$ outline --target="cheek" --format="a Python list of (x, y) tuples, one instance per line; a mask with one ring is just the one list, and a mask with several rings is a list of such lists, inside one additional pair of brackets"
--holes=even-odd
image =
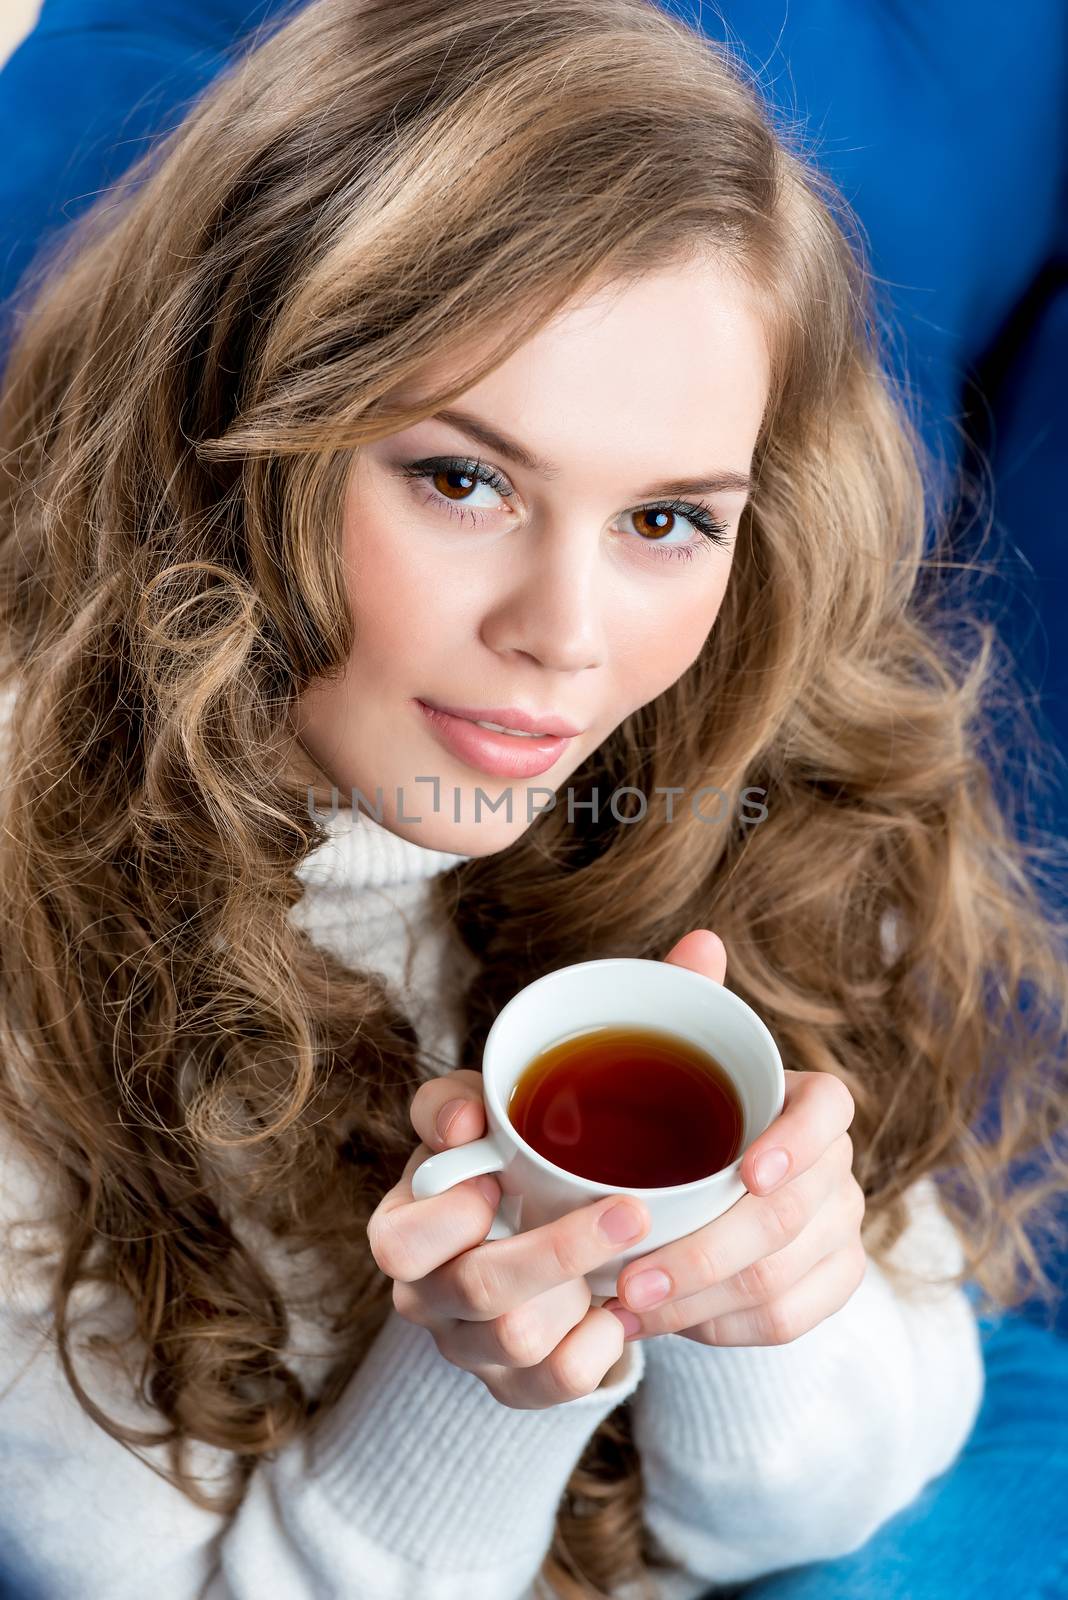
[[(722, 563), (703, 583), (693, 583), (684, 594), (685, 582), (680, 582), (663, 596), (664, 604), (649, 607), (630, 619), (630, 625), (617, 636), (615, 648), (623, 672), (632, 678), (644, 701), (653, 698), (676, 681), (700, 655), (723, 601), (730, 567)], [(628, 675), (625, 662), (631, 663)]]
[(358, 516), (351, 508), (346, 518), (343, 543), (345, 587), (357, 635), (354, 656), (365, 665), (371, 662), (403, 664), (429, 652), (453, 615), (425, 558), (421, 558), (415, 539), (406, 540), (397, 524), (363, 511)]

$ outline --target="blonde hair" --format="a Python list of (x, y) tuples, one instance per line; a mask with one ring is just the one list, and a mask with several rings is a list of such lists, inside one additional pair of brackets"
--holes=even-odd
[[(855, 1170), (866, 1196), (865, 1245), (888, 1270), (912, 1183), (935, 1173), (974, 1278), (998, 1304), (1049, 1288), (1040, 1260), (1050, 1197), (1065, 1187), (1063, 1042), (1068, 1005), (1062, 934), (1040, 892), (1041, 850), (1023, 843), (992, 779), (991, 711), (1012, 674), (990, 626), (971, 618), (946, 549), (948, 520), (907, 405), (887, 375), (876, 297), (851, 211), (729, 53), (642, 0), (320, 0), (248, 54), (79, 224), (34, 279), (0, 405), (3, 682), (17, 683), (0, 855), (0, 907), (12, 941), (0, 953), (0, 1115), (24, 1148), (53, 1171), (64, 1195), (53, 1316), (66, 1378), (99, 1424), (124, 1442), (149, 1442), (96, 1408), (70, 1364), (67, 1312), (72, 1287), (92, 1279), (128, 1295), (144, 1354), (138, 1384), (164, 1419), (174, 1482), (196, 1502), (232, 1512), (256, 1463), (334, 1404), (390, 1309), (392, 1285), (369, 1256), (366, 1221), (412, 1153), (411, 1094), (436, 1069), (387, 983), (314, 948), (286, 914), (301, 892), (293, 868), (326, 837), (284, 767), (289, 712), (312, 681), (341, 671), (354, 642), (337, 549), (342, 487), (358, 448), (448, 404), (589, 288), (704, 252), (740, 275), (757, 296), (772, 352), (771, 386), (730, 583), (706, 649), (675, 685), (627, 718), (570, 779), (577, 800), (622, 785), (766, 789), (767, 818), (711, 827), (684, 806), (670, 827), (548, 810), (506, 850), (443, 874), (434, 889), (482, 965), (466, 996), (466, 1065), (510, 993), (557, 965), (606, 954), (658, 957), (686, 930), (712, 926), (729, 950), (729, 984), (769, 1022), (788, 1067), (836, 1073), (853, 1093)], [(589, 1599), (666, 1562), (643, 1526), (640, 1464), (624, 1405), (598, 1426), (570, 1480), (541, 1577), (549, 1594)], [(312, 1399), (286, 1363), (287, 1308), (277, 1286), (230, 1229), (233, 1208), (324, 1257), (319, 1309), (343, 1342), (322, 1394)], [(228, 1492), (210, 1500), (187, 1468), (192, 1439), (234, 1452)], [(404, 409), (390, 399), (433, 358), (463, 375)], [(496, 343), (464, 367), (473, 332)], [(1038, 1160), (1025, 1183), (1011, 1169), (1025, 1154)], [(224, 1181), (219, 1156), (244, 1156)]]

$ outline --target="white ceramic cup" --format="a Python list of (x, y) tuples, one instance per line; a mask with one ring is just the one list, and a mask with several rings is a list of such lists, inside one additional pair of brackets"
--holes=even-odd
[[(501, 1205), (485, 1240), (504, 1239), (551, 1222), (603, 1196), (628, 1192), (642, 1199), (652, 1221), (647, 1235), (585, 1276), (597, 1304), (615, 1295), (618, 1275), (629, 1261), (690, 1233), (721, 1215), (748, 1191), (738, 1173), (745, 1151), (782, 1111), (785, 1093), (784, 1073), (777, 1045), (765, 1024), (740, 997), (711, 978), (673, 963), (641, 958), (607, 958), (566, 966), (539, 978), (512, 997), (493, 1022), (483, 1052), (483, 1092), (489, 1132), (482, 1138), (428, 1157), (412, 1174), (412, 1198), (427, 1198), (481, 1173), (496, 1175), (502, 1191)], [(742, 1103), (744, 1119), (740, 1153), (728, 1166), (701, 1179), (679, 1185), (625, 1190), (582, 1177), (546, 1159), (519, 1135), (506, 1110), (515, 1083), (528, 1064), (544, 1050), (570, 1036), (602, 1026), (660, 1027), (709, 1051), (728, 1073)]]

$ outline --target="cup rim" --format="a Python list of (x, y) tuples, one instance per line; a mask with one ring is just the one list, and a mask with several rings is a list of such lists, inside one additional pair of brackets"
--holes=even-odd
[[(493, 1079), (486, 1080), (485, 1064), (492, 1042), (509, 1007), (520, 998), (555, 980), (563, 973), (576, 973), (592, 967), (651, 965), (668, 967), (681, 976), (668, 981), (687, 984), (716, 982), (691, 968), (643, 957), (608, 957), (567, 964), (539, 977), (512, 996), (493, 1021), (483, 1047), (483, 1095), (493, 1106), (499, 1124), (515, 1142), (538, 1166), (577, 1187), (603, 1194), (624, 1192), (621, 1186), (585, 1178), (549, 1160), (525, 1140), (508, 1116)], [(784, 1071), (777, 1043), (767, 1026), (751, 1006), (733, 991), (721, 984), (716, 984), (730, 1009), (751, 1022), (764, 1037), (772, 1055), (772, 1069), (780, 1090), (780, 1108), (785, 1089)], [(729, 1165), (701, 1178), (674, 1185), (626, 1187), (625, 1192), (637, 1195), (673, 1195), (724, 1182), (737, 1174), (749, 1145)]]

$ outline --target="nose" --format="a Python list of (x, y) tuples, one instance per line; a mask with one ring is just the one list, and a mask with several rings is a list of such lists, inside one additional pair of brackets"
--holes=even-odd
[(483, 642), (497, 654), (522, 654), (549, 670), (573, 672), (603, 665), (605, 655), (602, 616), (603, 597), (598, 596), (596, 542), (589, 539), (588, 535), (582, 539), (531, 535), (527, 549), (507, 573), (505, 590), (487, 608), (480, 632)]

